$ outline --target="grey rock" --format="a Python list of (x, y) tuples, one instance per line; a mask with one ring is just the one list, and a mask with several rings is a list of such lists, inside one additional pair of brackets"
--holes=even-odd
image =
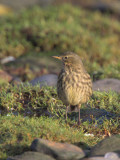
[(120, 80), (112, 78), (108, 79), (110, 78), (106, 79), (100, 80), (93, 82), (93, 90), (98, 91), (109, 91), (110, 90), (120, 93)]
[(9, 0), (0, 0), (0, 3), (4, 5), (6, 5), (12, 8), (17, 10), (22, 8), (34, 6), (32, 5), (35, 5), (48, 6), (49, 5), (54, 1), (52, 0), (11, 0), (13, 1)]
[(24, 152), (24, 153), (20, 155), (15, 155), (17, 156), (7, 158), (7, 160), (55, 160), (55, 159), (49, 156), (42, 153), (27, 151), (29, 152)]
[(36, 139), (32, 142), (31, 146), (31, 150), (39, 152), (53, 156), (55, 159), (60, 160), (70, 160), (74, 159), (75, 160), (79, 160), (81, 158), (85, 157), (85, 155), (84, 151), (80, 148), (74, 145), (65, 143), (57, 143), (50, 141), (42, 139)]
[[(110, 78), (106, 79), (100, 80), (93, 82), (93, 91), (99, 91), (103, 92), (101, 91), (106, 91), (106, 92), (111, 90), (116, 92), (119, 93), (120, 93), (120, 80), (112, 78)], [(33, 86), (39, 83), (40, 83), (40, 86), (44, 86), (46, 85), (51, 86), (55, 86), (57, 85), (57, 81), (58, 77), (56, 74), (48, 74), (38, 77), (31, 81), (30, 82)]]
[(120, 154), (120, 135), (115, 135), (113, 136), (112, 136), (108, 138), (103, 139), (102, 141), (97, 144), (92, 148), (90, 153), (90, 157), (100, 156), (104, 156), (106, 153), (111, 152), (115, 152), (119, 154)]
[(31, 81), (30, 80), (30, 84), (34, 85), (32, 86), (39, 84), (40, 84), (40, 87), (48, 85), (46, 86), (56, 86), (57, 84), (57, 79), (58, 79), (57, 75), (53, 74), (47, 74), (36, 78)]

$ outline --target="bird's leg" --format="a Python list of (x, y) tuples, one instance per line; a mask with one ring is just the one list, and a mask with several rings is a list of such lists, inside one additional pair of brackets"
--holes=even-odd
[(81, 105), (79, 103), (78, 107), (79, 113), (78, 121), (78, 125), (82, 124), (81, 123), (80, 118), (80, 109)]
[(68, 107), (70, 106), (66, 106), (66, 121), (67, 123), (67, 119)]

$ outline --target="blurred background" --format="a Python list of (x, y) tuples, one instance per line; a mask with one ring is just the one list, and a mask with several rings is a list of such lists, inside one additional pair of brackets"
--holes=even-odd
[(58, 55), (66, 51), (72, 51), (76, 53), (81, 57), (86, 68), (89, 73), (94, 81), (106, 78), (115, 78), (120, 79), (120, 1), (116, 0), (70, 0), (9, 0), (0, 0), (0, 84), (7, 82), (18, 84), (21, 82), (25, 82), (27, 81), (33, 84), (40, 80), (42, 75), (49, 75), (42, 77), (42, 79), (49, 79), (48, 81), (54, 84), (56, 83), (57, 75), (59, 73), (61, 64), (50, 56), (54, 55)]

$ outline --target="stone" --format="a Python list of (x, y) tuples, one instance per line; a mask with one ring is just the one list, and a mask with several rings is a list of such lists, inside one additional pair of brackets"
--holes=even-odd
[(51, 4), (53, 0), (11, 0), (13, 1), (7, 0), (0, 0), (0, 3), (7, 6), (11, 7), (11, 8), (16, 10), (24, 8), (34, 6), (32, 5), (36, 5), (47, 6)]
[(24, 152), (24, 153), (20, 155), (15, 155), (17, 156), (7, 158), (7, 160), (55, 160), (55, 159), (49, 156), (42, 153), (27, 151), (29, 152)]
[(109, 152), (107, 153), (106, 153), (104, 157), (106, 158), (104, 159), (113, 160), (118, 160), (119, 159), (119, 155), (117, 153), (113, 152)]
[(12, 81), (13, 77), (6, 72), (0, 69), (0, 84), (10, 82)]
[(30, 84), (32, 84), (34, 86), (38, 84), (40, 84), (40, 87), (48, 85), (46, 86), (56, 86), (57, 84), (57, 80), (58, 78), (56, 74), (47, 74), (36, 78), (31, 81), (30, 80)]
[(120, 135), (115, 135), (104, 139), (97, 144), (92, 148), (89, 156), (91, 157), (100, 156), (104, 156), (106, 153), (111, 152), (115, 152), (119, 154), (120, 154)]
[(119, 93), (120, 93), (120, 80), (112, 78), (105, 78), (107, 79), (100, 80), (93, 82), (93, 90), (98, 91), (107, 91), (111, 90), (116, 92)]
[(90, 158), (85, 158), (81, 160), (108, 160), (103, 157), (92, 157)]
[(1, 60), (1, 64), (5, 64), (9, 62), (15, 61), (15, 57), (11, 56), (7, 56), (9, 57), (6, 57), (2, 59)]
[[(106, 91), (106, 92), (111, 90), (116, 92), (119, 93), (120, 93), (120, 80), (112, 78), (107, 78), (102, 80), (98, 80), (94, 82), (93, 83), (93, 91), (99, 91), (103, 92), (101, 91)], [(47, 74), (42, 76), (41, 76), (34, 79), (29, 82), (33, 85), (33, 86), (39, 83), (42, 85), (40, 86), (44, 86), (46, 85), (51, 86), (55, 86), (57, 85), (57, 81), (58, 77), (56, 74)]]
[(80, 148), (74, 145), (65, 143), (58, 143), (42, 139), (36, 139), (32, 142), (31, 146), (31, 150), (34, 151), (36, 151), (42, 153), (50, 155), (56, 159), (59, 160), (70, 160), (74, 159), (75, 160), (79, 160), (81, 158), (85, 157), (85, 155), (84, 151)]
[(102, 156), (103, 157), (100, 156), (87, 158), (83, 158), (82, 160), (120, 160), (119, 155), (117, 153), (113, 152), (109, 152), (107, 153), (106, 153), (104, 157)]

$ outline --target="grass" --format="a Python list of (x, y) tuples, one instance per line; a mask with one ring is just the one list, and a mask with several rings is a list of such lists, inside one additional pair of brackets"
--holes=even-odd
[[(0, 159), (4, 159), (9, 156), (19, 154), (25, 151), (29, 150), (30, 145), (32, 141), (36, 138), (42, 138), (59, 142), (66, 142), (70, 143), (75, 144), (84, 148), (87, 148), (93, 146), (106, 136), (109, 136), (114, 134), (118, 134), (120, 131), (120, 118), (118, 114), (120, 111), (120, 95), (112, 91), (108, 93), (104, 92), (103, 93), (95, 92), (94, 93), (88, 104), (88, 107), (82, 106), (82, 110), (86, 111), (81, 114), (86, 114), (87, 108), (89, 108), (89, 104), (91, 106), (91, 110), (97, 108), (100, 110), (104, 109), (108, 112), (115, 114), (117, 116), (114, 116), (109, 119), (106, 117), (102, 123), (94, 116), (93, 117), (91, 112), (92, 121), (87, 120), (82, 122), (82, 123), (79, 127), (76, 122), (69, 119), (67, 125), (65, 122), (65, 107), (62, 103), (57, 97), (56, 88), (46, 87), (40, 89), (39, 86), (32, 87), (28, 84), (24, 85), (20, 85), (19, 87), (15, 86), (14, 87), (8, 84), (0, 88), (1, 92), (0, 93), (0, 106), (1, 110), (0, 125)], [(87, 136), (88, 133), (93, 134), (93, 136)], [(69, 113), (69, 118), (71, 115)]]
[[(119, 46), (120, 23), (117, 19), (111, 18), (109, 14), (104, 15), (99, 12), (92, 12), (68, 5), (62, 5), (64, 6), (48, 7), (43, 9), (37, 6), (29, 9), (25, 9), (18, 13), (11, 14), (6, 17), (0, 17), (0, 59), (10, 55), (23, 60), (31, 56), (37, 57), (36, 60), (44, 56), (50, 57), (52, 55), (57, 55), (68, 50), (73, 51), (80, 55), (83, 60), (85, 65), (93, 80), (107, 78), (111, 77), (120, 79), (120, 44)], [(26, 83), (18, 86), (13, 86), (9, 84), (4, 84), (0, 85), (0, 154), (0, 159), (4, 160), (9, 156), (16, 155), (28, 150), (31, 143), (35, 138), (42, 138), (59, 142), (66, 142), (74, 144), (84, 148), (90, 148), (107, 136), (120, 133), (120, 94), (111, 91), (109, 92), (94, 92), (86, 107), (84, 104), (81, 109), (81, 114), (88, 118), (84, 119), (79, 127), (75, 121), (78, 117), (78, 113), (69, 113), (69, 118), (67, 124), (65, 122), (65, 110), (66, 108), (61, 101), (57, 98), (56, 88), (45, 87), (40, 89), (39, 85), (34, 87)], [(23, 75), (20, 75), (24, 78), (27, 72), (26, 80), (29, 80), (32, 72), (28, 74), (29, 67), (25, 63)], [(20, 64), (13, 63), (13, 68)], [(0, 65), (0, 67), (5, 69), (6, 65)], [(18, 63), (24, 64), (22, 61)], [(101, 111), (103, 113), (99, 116)], [(10, 67), (8, 64), (8, 70)], [(86, 134), (91, 134), (90, 136)]]
[[(0, 129), (1, 134), (0, 139), (1, 137), (0, 152), (0, 158), (5, 158), (9, 155), (14, 155), (22, 153), (27, 150), (31, 150), (29, 148), (32, 141), (36, 138), (42, 138), (59, 142), (66, 142), (73, 143), (78, 142), (84, 138), (84, 142), (90, 141), (93, 142), (93, 138), (89, 138), (84, 136), (84, 134), (77, 129), (73, 128), (71, 128), (68, 124), (68, 126), (64, 123), (59, 120), (50, 118), (46, 118), (42, 117), (38, 118), (24, 118), (21, 116), (16, 117), (14, 116), (8, 116), (6, 117), (2, 116), (0, 122), (5, 125)], [(95, 138), (96, 140), (98, 139), (96, 138)]]
[(16, 14), (12, 14), (9, 16), (0, 18), (0, 53), (1, 51), (0, 58), (10, 55), (17, 57), (23, 56), (32, 52), (34, 57), (34, 53), (41, 55), (51, 56), (68, 50), (73, 51), (80, 55), (84, 62), (86, 67), (90, 74), (97, 77), (97, 79), (101, 79), (107, 77), (112, 77), (120, 79), (120, 73), (119, 75), (120, 65), (120, 47), (119, 42), (120, 26), (120, 22), (109, 15), (104, 15), (99, 12), (92, 12), (84, 10), (80, 8), (74, 7), (70, 5), (61, 5), (63, 6), (49, 7), (43, 9), (37, 6), (30, 9), (26, 9)]

